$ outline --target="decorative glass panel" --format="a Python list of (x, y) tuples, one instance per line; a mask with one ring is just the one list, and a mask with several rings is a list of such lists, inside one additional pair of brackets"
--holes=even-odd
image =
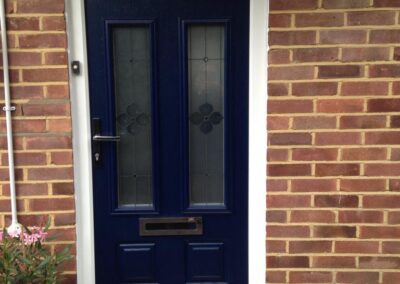
[(121, 137), (117, 150), (118, 170), (118, 201), (119, 207), (147, 207), (152, 206), (153, 195), (152, 186), (152, 158), (151, 119), (151, 63), (150, 30), (148, 26), (132, 26), (128, 27), (114, 27), (113, 32), (113, 47), (114, 69), (116, 114), (116, 126), (117, 132)]
[(225, 39), (225, 27), (221, 25), (196, 24), (188, 26), (188, 75), (189, 109), (189, 155), (190, 205), (224, 205), (224, 95)]

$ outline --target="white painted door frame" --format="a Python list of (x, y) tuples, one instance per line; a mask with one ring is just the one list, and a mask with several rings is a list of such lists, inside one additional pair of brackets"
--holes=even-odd
[[(86, 37), (84, 0), (66, 0), (66, 9), (69, 55), (70, 61), (77, 60), (81, 63), (81, 75), (74, 75), (70, 70), (70, 92), (72, 108), (73, 140), (75, 187), (77, 246), (77, 271), (79, 284), (95, 284), (94, 232), (92, 172), (89, 91)], [(268, 0), (250, 0), (250, 35), (249, 110), (250, 131), (249, 136), (249, 231), (249, 284), (265, 284), (266, 256), (265, 242), (266, 238), (266, 223), (265, 219), (266, 205), (266, 142), (267, 62), (267, 38)]]

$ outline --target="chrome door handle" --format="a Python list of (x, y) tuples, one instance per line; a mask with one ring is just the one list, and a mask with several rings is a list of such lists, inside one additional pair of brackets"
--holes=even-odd
[(120, 141), (120, 136), (108, 136), (98, 135), (94, 135), (92, 139), (94, 140), (92, 141), (111, 142), (116, 142)]

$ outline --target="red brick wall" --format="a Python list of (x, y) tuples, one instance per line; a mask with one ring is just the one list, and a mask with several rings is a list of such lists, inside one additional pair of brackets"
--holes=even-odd
[[(11, 95), (17, 111), (13, 113), (13, 117), (18, 203), (19, 221), (25, 225), (33, 225), (45, 222), (48, 216), (51, 218), (51, 233), (59, 233), (57, 241), (51, 243), (51, 248), (56, 251), (66, 244), (74, 244), (75, 240), (74, 194), (73, 183), (70, 104), (68, 88), (67, 43), (63, 0), (7, 0), (7, 15), (11, 85)], [(8, 226), (10, 219), (7, 153), (5, 134), (5, 116), (1, 111), (0, 129), (0, 226)], [(75, 261), (71, 261), (62, 268), (71, 275), (66, 279), (69, 284), (75, 281)], [(0, 104), (4, 104), (2, 93)]]
[(269, 138), (268, 172), (267, 283), (400, 283), (400, 96), (400, 0), (270, 0), (269, 104), (268, 108)]

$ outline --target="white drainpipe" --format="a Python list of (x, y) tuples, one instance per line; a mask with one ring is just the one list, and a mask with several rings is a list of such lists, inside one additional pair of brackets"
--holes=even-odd
[(4, 0), (0, 0), (0, 13), (1, 35), (2, 53), (3, 63), (4, 85), (5, 106), (3, 108), (6, 114), (6, 124), (7, 138), (8, 152), (9, 174), (10, 193), (11, 199), (11, 207), (12, 219), (11, 224), (8, 228), (9, 231), (18, 229), (22, 226), (18, 223), (17, 214), (16, 198), (15, 179), (14, 164), (13, 147), (12, 126), (11, 117), (11, 113), (16, 108), (11, 106), (10, 90), (8, 57), (7, 36), (5, 6)]

